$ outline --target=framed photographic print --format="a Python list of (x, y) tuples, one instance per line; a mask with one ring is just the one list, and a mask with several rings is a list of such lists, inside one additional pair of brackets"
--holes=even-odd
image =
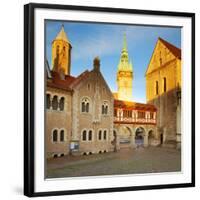
[(195, 84), (195, 15), (190, 13), (154, 11), (112, 8), (41, 4), (29, 4), (24, 6), (24, 194), (28, 196), (36, 196), (59, 195), (153, 189), (183, 187), (191, 187), (195, 185)]

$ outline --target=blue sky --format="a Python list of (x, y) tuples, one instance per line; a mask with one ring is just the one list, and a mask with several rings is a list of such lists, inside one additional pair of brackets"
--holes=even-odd
[(84, 23), (61, 21), (46, 21), (46, 56), (51, 67), (51, 43), (60, 30), (62, 24), (64, 24), (64, 28), (72, 47), (71, 70), (71, 75), (77, 76), (85, 70), (91, 70), (92, 68), (94, 57), (99, 56), (101, 61), (101, 71), (110, 88), (113, 92), (117, 90), (116, 77), (117, 67), (119, 62), (123, 41), (123, 34), (126, 33), (129, 58), (132, 61), (134, 73), (133, 86), (133, 100), (137, 102), (146, 102), (145, 81), (145, 73), (158, 37), (160, 37), (180, 48), (181, 46), (181, 28), (174, 27), (148, 26), (123, 25), (113, 24), (89, 23)]

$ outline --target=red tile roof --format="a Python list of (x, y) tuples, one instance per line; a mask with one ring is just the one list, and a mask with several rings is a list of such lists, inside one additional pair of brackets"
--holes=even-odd
[(70, 85), (71, 88), (75, 87), (77, 85), (85, 78), (89, 75), (89, 71), (87, 70), (86, 70), (77, 77), (76, 78)]
[(59, 88), (57, 89), (71, 90), (77, 85), (85, 78), (89, 75), (89, 71), (87, 70), (86, 70), (77, 77), (76, 77), (69, 75), (64, 75), (63, 80), (60, 74), (56, 72), (52, 71), (51, 70), (51, 74), (52, 76), (51, 81), (47, 81), (47, 86), (52, 87)]
[(74, 77), (69, 75), (65, 75), (63, 79), (62, 80), (61, 75), (56, 72), (51, 71), (53, 72), (51, 72), (52, 77), (51, 81), (47, 81), (47, 86), (52, 87), (54, 87), (60, 89), (69, 90), (67, 91), (71, 90), (70, 85), (77, 79)]
[(115, 98), (114, 103), (114, 108), (130, 109), (131, 110), (144, 110), (155, 111), (157, 110), (155, 106), (150, 104), (146, 104), (134, 102), (120, 100), (116, 100)]

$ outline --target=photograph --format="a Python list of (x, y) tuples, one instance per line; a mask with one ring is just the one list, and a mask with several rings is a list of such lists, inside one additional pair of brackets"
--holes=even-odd
[(44, 173), (46, 179), (76, 177), (128, 175), (166, 173), (182, 173), (182, 147), (181, 114), (182, 102), (181, 98), (182, 74), (182, 28), (178, 26), (116, 23), (91, 22), (45, 19), (44, 26), (44, 77), (45, 84), (44, 117), (45, 121), (44, 130), (45, 165)]

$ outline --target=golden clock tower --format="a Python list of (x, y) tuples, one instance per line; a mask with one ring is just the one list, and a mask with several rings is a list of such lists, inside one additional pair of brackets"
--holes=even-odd
[(61, 30), (53, 41), (52, 44), (52, 59), (53, 71), (64, 74), (65, 75), (70, 75), (71, 56), (71, 49), (72, 47), (70, 43), (64, 30), (64, 25), (62, 25)]
[(133, 101), (132, 91), (133, 73), (132, 63), (130, 62), (129, 61), (127, 46), (126, 39), (126, 35), (124, 34), (123, 48), (121, 54), (120, 60), (118, 65), (117, 76), (118, 94), (118, 99), (121, 100), (129, 101)]

